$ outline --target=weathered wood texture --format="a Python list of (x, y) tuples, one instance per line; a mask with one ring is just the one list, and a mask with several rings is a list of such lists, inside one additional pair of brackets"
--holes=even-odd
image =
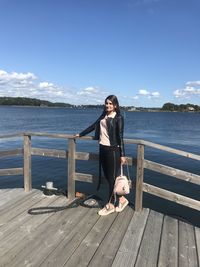
[(75, 140), (73, 139), (69, 139), (68, 142), (68, 175), (67, 179), (68, 185), (68, 197), (69, 199), (73, 199), (75, 196), (75, 159), (76, 147)]
[(167, 166), (153, 162), (148, 160), (144, 160), (144, 168), (167, 175), (172, 176), (185, 181), (200, 185), (200, 176), (195, 174), (180, 170)]
[(137, 211), (141, 211), (142, 207), (143, 195), (143, 187), (144, 169), (144, 146), (142, 145), (138, 145), (137, 148), (137, 163), (136, 180), (136, 186), (135, 191), (136, 189), (135, 200), (135, 210)]
[(10, 150), (0, 151), (0, 158), (5, 157), (17, 156), (21, 155), (19, 156), (23, 155), (23, 149), (12, 149), (14, 150)]
[(197, 210), (200, 211), (200, 201), (192, 199), (193, 198), (186, 197), (182, 195), (163, 189), (160, 188), (152, 185), (146, 184), (148, 183), (143, 183), (143, 191), (159, 197), (172, 201), (176, 203), (181, 204), (186, 206)]
[[(121, 213), (114, 213), (104, 217), (98, 216), (96, 208), (86, 208), (74, 203), (70, 205), (68, 200), (63, 196), (46, 197), (40, 190), (36, 190), (26, 193), (18, 188), (20, 194), (16, 194), (16, 189), (12, 198), (2, 205), (0, 211), (0, 267), (8, 266), (57, 267), (69, 266), (72, 267), (82, 266), (126, 267), (137, 266), (180, 267), (188, 266), (195, 267), (199, 266), (200, 244), (200, 229), (180, 220), (156, 212), (148, 209), (144, 209), (140, 212), (134, 212), (133, 208), (129, 206)], [(0, 197), (0, 204), (10, 190), (6, 190)]]
[(31, 137), (32, 136), (26, 135), (24, 137), (24, 187), (26, 193), (32, 189), (32, 185), (31, 168)]
[(4, 176), (15, 175), (19, 175), (23, 174), (23, 168), (12, 168), (8, 169), (0, 169), (0, 176)]

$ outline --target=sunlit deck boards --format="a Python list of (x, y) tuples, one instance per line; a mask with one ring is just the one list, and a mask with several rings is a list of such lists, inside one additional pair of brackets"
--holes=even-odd
[[(105, 217), (97, 216), (97, 209), (90, 209), (75, 205), (71, 208), (67, 208), (67, 200), (64, 196), (44, 197), (41, 191), (37, 190), (33, 190), (28, 193), (24, 193), (22, 189), (9, 189), (11, 190), (0, 191), (0, 266), (50, 266), (54, 267), (67, 266), (114, 266), (136, 266), (140, 267), (147, 266), (181, 266), (179, 267), (190, 266), (192, 267), (199, 266), (200, 258), (200, 229), (184, 222), (151, 210), (145, 209), (140, 213), (135, 213), (131, 206), (119, 214), (115, 213)], [(32, 211), (32, 213), (43, 212), (43, 214), (29, 214), (28, 211)]]

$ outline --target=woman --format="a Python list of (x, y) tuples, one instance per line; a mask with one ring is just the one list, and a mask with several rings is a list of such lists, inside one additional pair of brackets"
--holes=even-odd
[(126, 161), (124, 149), (123, 135), (124, 127), (124, 122), (123, 117), (120, 113), (119, 103), (117, 97), (114, 95), (109, 95), (105, 100), (105, 104), (103, 112), (99, 118), (90, 126), (80, 133), (74, 136), (79, 137), (86, 135), (91, 132), (95, 130), (95, 139), (100, 141), (99, 142), (100, 147), (99, 151), (100, 167), (101, 165), (106, 179), (109, 185), (109, 201), (104, 208), (97, 213), (102, 216), (107, 215), (114, 212), (121, 212), (128, 204), (128, 200), (123, 196), (119, 197), (118, 205), (116, 208), (114, 205), (113, 189), (114, 187), (115, 179), (119, 173), (120, 168), (120, 164), (124, 164)]

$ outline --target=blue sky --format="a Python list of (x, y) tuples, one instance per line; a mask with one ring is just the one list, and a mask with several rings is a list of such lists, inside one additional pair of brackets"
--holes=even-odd
[(39, 98), (56, 102), (62, 102), (74, 104), (101, 104), (108, 94), (117, 94), (121, 105), (125, 105), (149, 107), (161, 107), (166, 101), (178, 104), (187, 103), (200, 104), (200, 0), (195, 0), (0, 0), (0, 23), (1, 27), (0, 52), (0, 96), (18, 96)]

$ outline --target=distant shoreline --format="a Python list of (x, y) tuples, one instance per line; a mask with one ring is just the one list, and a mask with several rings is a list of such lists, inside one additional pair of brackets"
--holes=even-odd
[[(95, 109), (102, 110), (102, 108), (96, 107), (81, 106), (75, 107), (71, 107), (53, 106), (40, 106), (22, 105), (1, 105), (0, 103), (0, 107), (7, 107), (24, 108), (39, 108), (41, 109), (46, 108), (51, 109), (49, 108), (58, 109), (69, 109), (78, 110)], [(134, 113), (143, 112), (156, 113), (160, 112), (158, 113), (200, 113), (200, 111), (179, 111), (163, 110), (160, 108), (161, 109), (145, 108), (139, 108), (133, 111), (134, 110), (128, 110), (125, 108), (121, 107), (121, 110), (127, 112)]]
[[(67, 103), (56, 102), (54, 103), (46, 100), (42, 100), (34, 98), (14, 97), (0, 97), (0, 106), (23, 107), (27, 107), (48, 108), (58, 108), (79, 109), (103, 109), (104, 105), (74, 105)], [(156, 107), (148, 108), (150, 107), (143, 107), (127, 106), (123, 106), (119, 107), (124, 111), (131, 112), (186, 112), (199, 113), (200, 111), (200, 106), (192, 104), (182, 104), (178, 105), (171, 103), (165, 103), (162, 108)]]

